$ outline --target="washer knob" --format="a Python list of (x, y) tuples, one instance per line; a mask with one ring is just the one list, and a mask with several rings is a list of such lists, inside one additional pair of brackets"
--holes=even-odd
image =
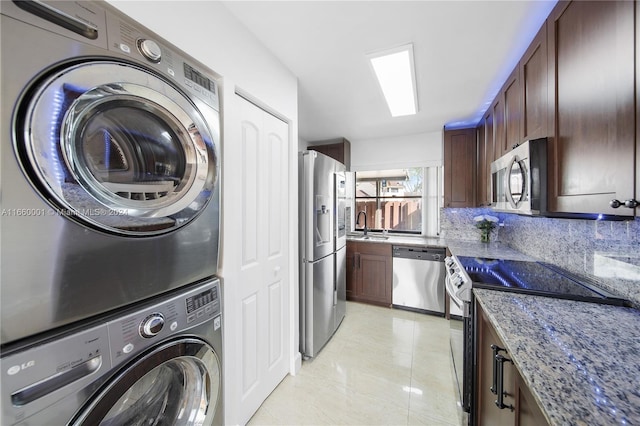
[(139, 51), (144, 57), (150, 61), (155, 63), (159, 63), (162, 56), (162, 52), (160, 47), (155, 41), (147, 39), (139, 39), (137, 43)]
[(163, 328), (165, 321), (164, 316), (160, 313), (153, 313), (144, 319), (141, 323), (139, 328), (139, 332), (142, 338), (151, 338), (157, 335)]

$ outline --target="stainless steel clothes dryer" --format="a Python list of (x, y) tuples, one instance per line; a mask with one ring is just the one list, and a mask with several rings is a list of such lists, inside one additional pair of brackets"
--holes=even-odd
[(217, 274), (219, 234), (219, 164), (220, 124), (218, 90), (214, 75), (200, 64), (104, 2), (47, 1), (1, 1), (1, 180), (2, 184), (1, 261), (1, 345), (110, 311)]
[(92, 323), (63, 335), (51, 336), (4, 355), (0, 360), (2, 379), (2, 425), (153, 425), (223, 425), (222, 350), (222, 321), (220, 284), (218, 279), (184, 288)]

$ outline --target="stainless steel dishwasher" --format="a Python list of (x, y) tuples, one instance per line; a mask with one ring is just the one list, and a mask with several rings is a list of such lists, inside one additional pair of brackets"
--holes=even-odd
[(393, 280), (392, 301), (393, 307), (401, 308), (426, 313), (444, 315), (445, 311), (444, 293), (445, 267), (444, 261), (445, 257), (445, 248), (429, 248), (405, 246), (393, 246)]

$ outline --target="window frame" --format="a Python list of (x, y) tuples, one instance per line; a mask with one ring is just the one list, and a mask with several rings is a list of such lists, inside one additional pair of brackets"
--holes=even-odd
[[(424, 228), (424, 213), (423, 211), (426, 206), (427, 199), (425, 191), (426, 167), (406, 167), (402, 169), (419, 169), (421, 176), (421, 186), (420, 195), (401, 195), (403, 196), (391, 195), (386, 196), (381, 195), (382, 181), (389, 180), (387, 177), (369, 178), (365, 180), (376, 182), (376, 196), (357, 196), (358, 171), (355, 172), (353, 181), (354, 189), (354, 231), (364, 231), (364, 227), (358, 227), (358, 223), (357, 219), (358, 213), (356, 207), (359, 200), (370, 200), (375, 202), (376, 206), (380, 206), (385, 201), (418, 199), (422, 204), (420, 213), (421, 217), (420, 222), (420, 229), (416, 230), (398, 230), (388, 229), (386, 230), (367, 226), (367, 231), (380, 232), (386, 231), (391, 234), (406, 235), (422, 235)], [(370, 221), (368, 217), (368, 225)]]

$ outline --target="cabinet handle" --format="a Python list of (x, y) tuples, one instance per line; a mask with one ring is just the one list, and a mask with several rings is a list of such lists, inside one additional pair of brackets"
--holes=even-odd
[(507, 392), (504, 392), (504, 363), (508, 362), (512, 363), (512, 360), (507, 358), (500, 354), (498, 354), (494, 357), (498, 368), (497, 375), (497, 399), (495, 402), (496, 406), (500, 409), (508, 408), (512, 411), (514, 411), (514, 406), (510, 404), (505, 406), (504, 401), (504, 396)]
[(498, 353), (502, 351), (506, 351), (505, 349), (493, 344), (489, 347), (492, 349), (493, 354), (492, 358), (493, 362), (492, 379), (492, 385), (490, 390), (494, 395), (497, 394), (497, 383), (498, 379), (497, 374), (498, 367), (497, 363), (497, 359)]
[(359, 252), (357, 255), (357, 268), (360, 269), (361, 265), (361, 260)]
[(634, 208), (638, 207), (639, 204), (637, 200), (633, 199), (626, 200), (622, 202), (616, 199), (612, 199), (609, 204), (612, 208), (616, 209), (622, 206), (633, 209)]

